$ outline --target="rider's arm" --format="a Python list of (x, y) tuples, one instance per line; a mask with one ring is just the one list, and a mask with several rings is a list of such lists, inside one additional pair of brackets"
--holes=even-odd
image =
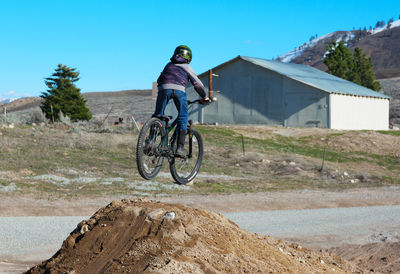
[(184, 69), (187, 73), (190, 81), (194, 87), (196, 91), (200, 96), (200, 97), (205, 98), (207, 97), (204, 86), (201, 81), (197, 76), (189, 64), (175, 64), (178, 66)]

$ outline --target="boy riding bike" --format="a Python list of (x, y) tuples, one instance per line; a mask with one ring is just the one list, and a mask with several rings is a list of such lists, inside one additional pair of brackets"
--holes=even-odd
[(157, 81), (158, 87), (158, 93), (155, 111), (152, 117), (162, 116), (170, 99), (174, 99), (173, 100), (178, 112), (177, 123), (178, 134), (177, 143), (177, 148), (175, 152), (176, 157), (184, 158), (186, 154), (184, 147), (186, 131), (189, 116), (187, 98), (185, 90), (189, 82), (193, 85), (196, 91), (202, 98), (202, 103), (210, 102), (210, 101), (205, 92), (204, 86), (194, 72), (189, 64), (192, 59), (192, 53), (189, 47), (180, 44), (175, 50), (173, 55), (170, 59), (171, 61), (165, 67), (161, 73)]

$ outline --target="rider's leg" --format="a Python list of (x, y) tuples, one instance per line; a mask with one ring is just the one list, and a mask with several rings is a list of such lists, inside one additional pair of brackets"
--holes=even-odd
[(173, 90), (162, 90), (158, 92), (157, 97), (155, 112), (154, 111), (153, 117), (159, 115), (164, 115), (164, 112), (169, 100), (170, 100), (173, 94)]
[[(152, 117), (160, 116), (164, 115), (164, 112), (169, 100), (172, 98), (173, 90), (161, 90), (159, 91), (158, 91), (156, 104), (155, 111)], [(151, 140), (155, 141), (154, 136), (155, 131), (154, 131), (153, 127), (152, 127), (149, 134), (150, 138), (145, 141), (145, 147), (147, 150), (150, 144), (151, 144)]]
[(189, 114), (188, 116), (188, 107), (186, 93), (182, 91), (175, 90), (173, 95), (174, 103), (178, 111), (177, 124), (178, 135), (177, 142), (177, 149), (175, 153), (176, 156), (181, 157), (185, 157), (186, 153), (184, 149), (184, 146), (187, 126)]

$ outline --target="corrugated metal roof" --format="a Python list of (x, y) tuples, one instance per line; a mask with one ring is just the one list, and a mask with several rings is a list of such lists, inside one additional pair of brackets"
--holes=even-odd
[(283, 75), (306, 84), (330, 93), (336, 93), (348, 95), (359, 96), (382, 98), (389, 99), (390, 97), (372, 90), (343, 79), (324, 72), (313, 67), (299, 64), (290, 63), (286, 63), (251, 57), (239, 56), (237, 58), (243, 59), (254, 64), (276, 72)]

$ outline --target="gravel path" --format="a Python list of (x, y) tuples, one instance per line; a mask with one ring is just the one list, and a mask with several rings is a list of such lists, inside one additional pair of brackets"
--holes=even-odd
[(247, 230), (257, 233), (271, 235), (275, 237), (294, 241), (316, 249), (323, 248), (328, 248), (345, 244), (365, 244), (373, 242), (396, 241), (400, 241), (400, 206), (395, 206), (354, 207), (346, 208), (333, 208), (302, 210), (265, 211), (228, 213), (223, 214), (228, 218), (234, 221), (241, 227)]
[(0, 273), (12, 273), (24, 271), (28, 267), (50, 257), (60, 248), (63, 241), (82, 219), (86, 217), (72, 216), (63, 217), (59, 216), (42, 216), (40, 217), (26, 216), (24, 217), (0, 217)]

